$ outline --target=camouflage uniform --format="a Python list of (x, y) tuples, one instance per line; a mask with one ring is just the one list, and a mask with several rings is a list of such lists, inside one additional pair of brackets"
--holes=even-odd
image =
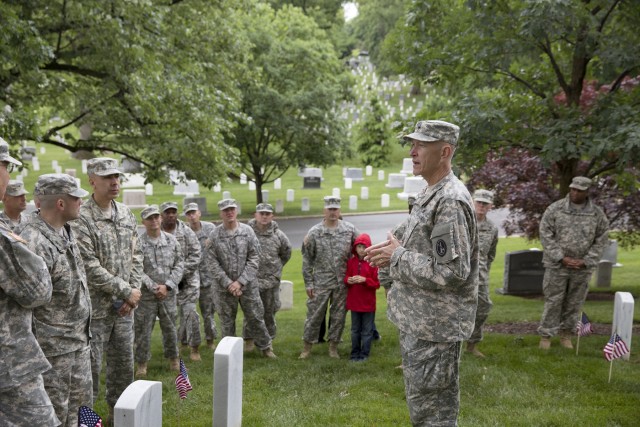
[[(170, 359), (179, 358), (176, 329), (177, 307), (176, 297), (179, 284), (183, 276), (183, 257), (181, 248), (176, 238), (169, 233), (161, 232), (158, 240), (154, 243), (145, 231), (140, 234), (140, 241), (141, 249), (144, 255), (141, 298), (138, 307), (135, 312), (135, 362), (144, 363), (151, 359), (151, 337), (157, 316), (159, 319), (163, 340), (164, 357)], [(158, 284), (166, 284), (168, 293), (164, 300), (158, 300), (154, 294)]]
[[(556, 201), (547, 208), (540, 223), (540, 239), (544, 249), (543, 262), (545, 269), (543, 288), (545, 299), (544, 309), (538, 332), (542, 337), (551, 337), (558, 334), (569, 335), (575, 332), (581, 308), (586, 298), (590, 278), (599, 261), (608, 242), (608, 234), (609, 222), (601, 209), (588, 199), (583, 209), (575, 208), (567, 196), (563, 199)], [(562, 264), (562, 259), (566, 256), (583, 259), (587, 268), (579, 270), (566, 268)]]
[(20, 216), (18, 221), (14, 221), (8, 217), (4, 211), (3, 211), (1, 212), (0, 213), (0, 220), (4, 222), (8, 228), (12, 231), (15, 231), (19, 226), (27, 221), (29, 216), (24, 212), (20, 212)]
[[(216, 281), (219, 306), (217, 307), (222, 329), (222, 336), (235, 336), (236, 330), (235, 322), (239, 303), (243, 311), (247, 324), (248, 333), (254, 338), (256, 346), (261, 350), (271, 349), (271, 340), (263, 318), (264, 311), (260, 297), (257, 275), (259, 265), (260, 247), (258, 240), (251, 227), (242, 223), (238, 223), (238, 227), (230, 233), (223, 225), (217, 227), (210, 236), (206, 257), (211, 266), (213, 276)], [(238, 281), (242, 286), (242, 294), (239, 298), (229, 293), (227, 289), (234, 281)]]
[(479, 262), (479, 275), (478, 304), (473, 332), (468, 342), (473, 343), (481, 342), (483, 335), (482, 328), (487, 318), (492, 307), (492, 303), (489, 292), (489, 273), (492, 263), (495, 258), (498, 240), (498, 227), (486, 218), (484, 221), (478, 222)]
[(215, 281), (212, 275), (210, 266), (206, 263), (204, 254), (207, 242), (211, 234), (216, 227), (213, 223), (201, 221), (201, 226), (200, 230), (194, 231), (199, 242), (203, 256), (199, 266), (200, 287), (199, 304), (200, 310), (203, 318), (205, 339), (210, 342), (217, 338), (217, 333), (214, 316), (217, 304), (217, 295), (215, 291), (215, 286), (212, 286)]
[(314, 289), (314, 298), (307, 299), (307, 315), (304, 326), (303, 340), (308, 343), (318, 343), (320, 326), (327, 309), (328, 303), (330, 314), (328, 340), (332, 342), (340, 342), (345, 323), (347, 289), (343, 281), (345, 276), (347, 262), (350, 256), (355, 238), (360, 234), (355, 226), (348, 222), (339, 220), (336, 228), (327, 228), (322, 222), (312, 227), (305, 238), (302, 246), (303, 266), (303, 277), (305, 284), (305, 289)]
[(195, 234), (188, 225), (177, 219), (176, 228), (172, 233), (178, 242), (182, 250), (183, 256), (183, 277), (179, 285), (179, 289), (177, 297), (178, 315), (179, 319), (178, 340), (183, 344), (192, 347), (198, 347), (201, 343), (199, 316), (196, 310), (196, 304), (199, 298), (200, 279), (198, 270), (201, 259), (201, 249), (198, 239)]
[[(59, 425), (54, 408), (45, 390), (41, 374), (51, 368), (32, 331), (32, 309), (50, 302), (52, 294), (51, 279), (44, 261), (28, 249), (23, 239), (12, 233), (4, 224), (0, 222), (0, 425), (15, 427), (30, 425), (55, 426)], [(0, 150), (4, 144), (0, 137)]]
[[(291, 245), (288, 238), (279, 228), (277, 223), (274, 220), (265, 231), (260, 231), (256, 224), (256, 219), (248, 220), (248, 225), (252, 227), (259, 241), (261, 250), (258, 274), (257, 278), (259, 286), (260, 297), (263, 304), (265, 325), (270, 335), (271, 339), (275, 339), (277, 327), (275, 319), (275, 314), (280, 308), (280, 300), (279, 296), (280, 288), (280, 281), (284, 265), (288, 262), (291, 257)], [(245, 331), (244, 336), (245, 339), (252, 339)]]
[(93, 381), (93, 403), (98, 399), (103, 356), (106, 352), (106, 401), (110, 407), (114, 407), (121, 394), (133, 380), (133, 343), (134, 339), (133, 322), (133, 315), (119, 316), (117, 309), (124, 299), (129, 298), (133, 288), (140, 289), (143, 271), (143, 257), (138, 240), (137, 223), (132, 213), (125, 205), (111, 200), (111, 217), (107, 216), (91, 197), (80, 209), (80, 218), (71, 223), (78, 240), (78, 244), (84, 263), (92, 302), (91, 345), (91, 358)]
[[(15, 232), (18, 227), (19, 226), (28, 220), (28, 215), (24, 212), (20, 212), (19, 216), (17, 221), (12, 220), (4, 211), (0, 211), (0, 220), (4, 221), (6, 225), (10, 230)], [(25, 188), (23, 182), (15, 180), (9, 180), (5, 193), (5, 195), (12, 196), (21, 196), (29, 193)]]

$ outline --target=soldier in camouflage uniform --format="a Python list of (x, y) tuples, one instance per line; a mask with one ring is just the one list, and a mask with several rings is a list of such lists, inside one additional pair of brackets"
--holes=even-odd
[(323, 318), (329, 304), (329, 356), (333, 358), (339, 358), (337, 347), (341, 339), (346, 317), (346, 301), (347, 289), (343, 281), (345, 276), (348, 260), (351, 255), (353, 244), (359, 233), (355, 226), (350, 223), (340, 219), (340, 198), (328, 196), (324, 198), (324, 218), (322, 222), (312, 227), (305, 237), (302, 245), (303, 267), (303, 277), (308, 298), (307, 303), (307, 316), (305, 321), (303, 334), (304, 346), (299, 358), (304, 359), (310, 356), (313, 344), (318, 342), (319, 330)]
[(2, 199), (4, 210), (0, 214), (0, 219), (4, 220), (11, 230), (15, 231), (20, 224), (26, 220), (27, 216), (24, 211), (25, 211), (27, 206), (26, 197), (28, 193), (25, 189), (23, 182), (15, 180), (10, 180), (3, 198)]
[(495, 258), (498, 239), (498, 229), (496, 225), (487, 218), (487, 214), (491, 209), (493, 205), (493, 192), (483, 189), (475, 190), (473, 197), (476, 214), (478, 231), (479, 253), (479, 276), (478, 305), (476, 313), (474, 329), (472, 334), (467, 343), (466, 351), (471, 353), (477, 357), (485, 357), (483, 353), (478, 350), (476, 346), (483, 338), (482, 328), (488, 316), (492, 306), (492, 302), (489, 293), (489, 273), (492, 263)]
[(110, 414), (106, 422), (111, 423), (113, 408), (121, 394), (133, 380), (134, 372), (133, 344), (134, 338), (132, 310), (137, 307), (141, 294), (143, 256), (140, 248), (135, 217), (125, 205), (115, 201), (120, 191), (120, 172), (117, 167), (117, 161), (110, 158), (94, 158), (87, 161), (87, 172), (93, 192), (92, 197), (81, 206), (79, 219), (71, 222), (84, 263), (92, 304), (91, 347), (94, 405), (98, 397), (103, 356), (106, 360), (106, 399)]
[(429, 185), (418, 194), (410, 216), (405, 222), (400, 241), (389, 232), (388, 240), (369, 248), (365, 259), (375, 266), (388, 268), (388, 273), (393, 282), (388, 294), (388, 317), (399, 329), (406, 397), (412, 424), (416, 426), (456, 426), (459, 409), (459, 362), (462, 341), (469, 338), (473, 329), (477, 303), (478, 283), (478, 249), (477, 224), (471, 197), (464, 185), (451, 171), (451, 160), (458, 144), (459, 127), (440, 121), (418, 121), (414, 132), (403, 137), (411, 143), (410, 153), (413, 160), (413, 173), (424, 177)]
[(142, 296), (138, 307), (135, 312), (135, 359), (137, 363), (136, 377), (143, 378), (147, 376), (147, 363), (151, 358), (151, 337), (157, 316), (159, 320), (163, 339), (164, 357), (170, 360), (170, 369), (175, 371), (179, 370), (179, 354), (177, 343), (176, 321), (177, 317), (177, 296), (178, 287), (183, 275), (183, 256), (179, 243), (173, 235), (160, 230), (160, 212), (157, 205), (151, 205), (141, 211), (141, 216), (145, 230), (140, 235), (141, 248), (144, 255), (144, 272), (142, 280)]
[(540, 348), (546, 350), (550, 348), (552, 337), (559, 334), (561, 345), (566, 348), (573, 348), (570, 337), (575, 332), (582, 306), (586, 298), (590, 278), (599, 261), (608, 242), (609, 223), (603, 211), (595, 205), (587, 193), (592, 182), (588, 177), (574, 177), (570, 186), (570, 192), (566, 197), (551, 204), (544, 213), (540, 225), (539, 233), (541, 242), (544, 249), (543, 260), (545, 271), (543, 282), (543, 289), (545, 300), (544, 309), (538, 331), (541, 336)]
[(30, 219), (19, 227), (21, 237), (28, 241), (29, 248), (44, 259), (51, 277), (54, 291), (50, 303), (33, 309), (33, 331), (52, 368), (43, 374), (45, 388), (55, 408), (58, 419), (67, 427), (76, 427), (78, 423), (78, 407), (83, 406), (92, 407), (92, 387), (90, 345), (90, 331), (91, 301), (83, 263), (73, 232), (67, 222), (78, 218), (82, 199), (90, 193), (78, 187), (75, 177), (65, 174), (47, 174), (39, 176), (34, 193), (39, 212), (34, 212)]
[[(264, 322), (272, 340), (275, 339), (277, 326), (276, 327), (275, 314), (280, 308), (280, 282), (284, 265), (291, 259), (291, 245), (286, 235), (279, 229), (278, 225), (273, 219), (273, 206), (268, 203), (261, 203), (256, 206), (255, 216), (247, 223), (254, 231), (259, 241), (261, 250), (258, 274), (257, 278), (259, 286), (259, 291), (264, 310)], [(248, 352), (253, 350), (253, 340), (245, 327), (244, 329), (245, 348)]]
[[(204, 255), (203, 255), (199, 266), (200, 288), (199, 301), (199, 305), (204, 324), (204, 332), (208, 348), (215, 349), (215, 340), (217, 337), (217, 333), (214, 316), (216, 309), (216, 297), (215, 288), (210, 266), (205, 261)], [(199, 241), (202, 253), (203, 254), (208, 240), (211, 234), (216, 227), (213, 223), (200, 221), (201, 213), (197, 203), (190, 203), (184, 206), (184, 214), (190, 227), (194, 232)]]
[(260, 297), (257, 276), (260, 253), (260, 245), (252, 228), (245, 224), (240, 223), (237, 219), (237, 202), (233, 199), (224, 199), (218, 202), (222, 224), (215, 229), (210, 237), (206, 253), (206, 262), (211, 265), (213, 276), (216, 281), (217, 300), (219, 304), (217, 308), (221, 324), (222, 336), (235, 336), (236, 328), (235, 323), (239, 303), (246, 319), (247, 331), (255, 340), (255, 344), (262, 352), (265, 357), (275, 358), (271, 345), (271, 338), (263, 320), (264, 311)]
[(201, 361), (199, 347), (201, 342), (199, 316), (196, 309), (196, 304), (199, 298), (200, 279), (198, 271), (201, 259), (201, 247), (196, 235), (187, 224), (177, 219), (177, 202), (165, 202), (160, 205), (162, 222), (161, 226), (162, 230), (174, 236), (180, 245), (183, 253), (183, 277), (180, 283), (177, 297), (178, 315), (179, 320), (178, 339), (182, 344), (190, 346), (190, 359), (194, 361)]

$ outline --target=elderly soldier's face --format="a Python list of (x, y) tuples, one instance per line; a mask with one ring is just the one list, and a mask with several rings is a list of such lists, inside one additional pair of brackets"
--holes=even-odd
[(7, 162), (3, 161), (1, 162), (0, 163), (0, 198), (4, 197), (5, 191), (10, 179), (9, 170), (9, 168), (11, 168), (10, 164)]
[(442, 141), (426, 142), (415, 140), (411, 140), (410, 154), (413, 162), (413, 174), (417, 176), (421, 176), (428, 180), (429, 176), (438, 171), (442, 158), (442, 148), (444, 143)]
[(120, 174), (113, 174), (105, 176), (91, 175), (89, 181), (92, 187), (94, 192), (99, 198), (104, 199), (108, 199), (113, 200), (117, 198), (119, 194), (120, 188)]
[(582, 204), (586, 201), (588, 194), (587, 190), (581, 190), (574, 188), (570, 188), (570, 201), (576, 204)]
[(190, 224), (198, 224), (200, 221), (201, 216), (201, 212), (198, 210), (192, 210), (188, 212), (185, 215), (187, 219)]
[(160, 229), (160, 225), (161, 223), (159, 214), (154, 214), (152, 215), (151, 215), (145, 219), (143, 219), (143, 224), (147, 232), (155, 231)]
[(167, 227), (172, 228), (176, 225), (177, 221), (177, 209), (173, 208), (168, 208), (162, 212), (162, 223), (166, 225)]

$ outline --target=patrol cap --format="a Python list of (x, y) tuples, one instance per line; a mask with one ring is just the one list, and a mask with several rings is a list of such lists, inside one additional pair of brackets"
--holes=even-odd
[(24, 195), (29, 193), (25, 188), (23, 182), (15, 180), (10, 180), (8, 183), (5, 194), (11, 196), (19, 196)]
[(236, 208), (238, 207), (237, 203), (235, 199), (230, 198), (228, 199), (224, 199), (219, 201), (217, 204), (219, 210), (224, 210), (230, 208)]
[(324, 199), (324, 207), (327, 208), (332, 209), (330, 208), (335, 208), (339, 209), (341, 206), (341, 198), (339, 197), (329, 196), (325, 196)]
[(588, 190), (592, 183), (592, 180), (586, 177), (582, 176), (578, 176), (573, 178), (571, 183), (568, 187), (573, 188), (579, 190), (584, 191)]
[(197, 203), (193, 202), (192, 202), (185, 205), (183, 211), (183, 212), (185, 216), (188, 212), (193, 211), (199, 210), (199, 207)]
[(89, 195), (89, 192), (79, 187), (77, 179), (67, 174), (61, 174), (54, 173), (52, 174), (44, 174), (39, 177), (34, 190), (34, 196), (51, 195), (68, 195), (81, 198)]
[(493, 204), (494, 193), (491, 191), (483, 189), (479, 189), (474, 192), (473, 196), (473, 200), (478, 202), (482, 202), (490, 204)]
[(117, 160), (110, 158), (103, 157), (101, 158), (95, 158), (87, 160), (87, 174), (89, 175), (93, 174), (99, 176), (107, 176), (117, 174), (123, 174), (118, 168), (118, 164)]
[(9, 155), (9, 146), (7, 142), (1, 137), (0, 138), (0, 161), (3, 161), (8, 162), (14, 164), (18, 166), (22, 165), (22, 163)]
[(412, 139), (424, 142), (444, 141), (456, 146), (458, 141), (459, 133), (459, 127), (453, 124), (447, 122), (436, 120), (428, 120), (424, 121), (417, 121), (414, 132), (407, 135), (403, 136), (404, 140)]
[(273, 207), (271, 204), (267, 203), (261, 203), (256, 206), (256, 212), (268, 212), (273, 213), (274, 211)]
[(177, 203), (172, 201), (167, 201), (169, 202), (163, 202), (160, 206), (159, 210), (162, 212), (164, 212), (169, 209), (176, 209), (177, 212), (178, 207)]
[(142, 219), (146, 219), (151, 216), (156, 214), (159, 215), (160, 211), (158, 205), (154, 204), (153, 204), (141, 210), (141, 215)]

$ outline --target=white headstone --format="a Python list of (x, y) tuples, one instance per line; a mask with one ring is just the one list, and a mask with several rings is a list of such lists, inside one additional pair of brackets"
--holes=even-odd
[(361, 187), (361, 193), (360, 198), (364, 200), (368, 200), (369, 198), (369, 191), (368, 187)]
[(130, 384), (120, 396), (114, 408), (114, 427), (156, 427), (162, 425), (162, 382), (156, 381), (137, 380)]
[(82, 159), (81, 161), (81, 165), (82, 173), (85, 174), (87, 173), (87, 161), (86, 159)]
[(269, 201), (269, 190), (263, 190), (261, 191), (262, 195), (263, 202), (268, 203)]
[(318, 168), (305, 168), (303, 172), (303, 177), (318, 177), (322, 178), (322, 169)]
[(631, 342), (633, 325), (634, 301), (632, 294), (628, 292), (616, 292), (615, 294), (613, 323), (612, 328), (612, 334), (617, 333), (625, 343), (629, 349), (629, 353), (621, 357), (625, 360), (629, 360), (631, 349)]
[(371, 165), (367, 165), (365, 168), (365, 175), (367, 176), (371, 176), (372, 174), (373, 169)]
[(385, 171), (383, 170), (379, 170), (378, 173), (378, 179), (379, 181), (383, 181), (385, 178)]
[(145, 184), (145, 195), (150, 196), (154, 195), (153, 194), (153, 184), (151, 183), (147, 183), (149, 184)]
[(289, 281), (280, 281), (280, 299), (281, 305), (280, 310), (289, 310), (293, 308), (293, 282)]
[(213, 187), (213, 192), (221, 192), (221, 183), (216, 183)]
[(222, 194), (222, 199), (227, 199), (231, 198), (231, 193), (228, 191), (223, 191)]
[(384, 185), (388, 188), (404, 188), (404, 182), (406, 178), (406, 175), (401, 173), (400, 174), (394, 173), (390, 173), (388, 176), (388, 181), (386, 185)]
[(244, 342), (242, 338), (226, 336), (222, 339), (216, 348), (214, 355), (213, 384), (213, 427), (241, 427), (242, 423), (242, 402), (243, 380), (243, 364)]
[(274, 190), (280, 190), (281, 188), (282, 183), (281, 178), (278, 178), (274, 180)]
[(240, 175), (240, 184), (244, 185), (247, 184), (247, 178), (246, 174), (242, 173)]
[(346, 178), (350, 178), (354, 181), (361, 181), (364, 179), (363, 176), (363, 172), (362, 168), (347, 168), (346, 170), (346, 174), (344, 175)]
[(309, 198), (302, 198), (301, 205), (301, 209), (304, 213), (305, 212), (310, 210), (310, 203)]
[(65, 169), (65, 174), (69, 175), (73, 177), (76, 177), (76, 169)]
[(44, 154), (46, 153), (46, 149), (43, 145), (43, 147), (40, 147), (40, 154)]
[(397, 194), (398, 198), (402, 200), (407, 200), (411, 196), (415, 195), (427, 186), (427, 183), (422, 176), (416, 176), (414, 177), (406, 177), (404, 183), (404, 187), (403, 192)]
[(358, 200), (357, 196), (353, 195), (350, 195), (349, 198), (349, 209), (352, 210), (357, 210)]
[(16, 175), (15, 179), (20, 182), (24, 182), (24, 179), (22, 174), (17, 174), (19, 175)]
[(194, 195), (200, 194), (199, 189), (199, 183), (195, 180), (189, 180), (185, 182), (178, 182), (174, 187), (173, 195), (185, 195), (189, 194)]
[(282, 199), (277, 199), (276, 201), (275, 208), (275, 212), (278, 213), (282, 213), (284, 210), (284, 203)]
[(121, 186), (123, 188), (141, 188), (145, 187), (145, 178), (143, 174), (137, 173), (124, 173)]
[(332, 197), (340, 197), (340, 188), (333, 188), (332, 191)]
[(253, 181), (249, 181), (248, 184), (248, 190), (251, 191), (255, 191), (256, 189), (255, 182)]
[(385, 194), (387, 193), (381, 195), (381, 206), (382, 208), (386, 208), (389, 207), (390, 203), (390, 199), (389, 194)]
[(33, 157), (32, 160), (32, 166), (34, 171), (40, 171), (40, 165), (39, 160), (37, 157)]
[(145, 194), (145, 190), (139, 189), (123, 189), (123, 203), (130, 208), (143, 208), (147, 206)]
[(287, 189), (286, 194), (286, 201), (289, 202), (293, 202), (294, 200), (294, 195), (295, 193), (293, 189)]
[(344, 178), (344, 183), (345, 189), (352, 189), (352, 179), (350, 178)]
[(403, 160), (403, 164), (402, 169), (400, 173), (403, 173), (408, 175), (412, 175), (413, 173), (413, 159), (411, 158), (404, 158)]
[(58, 162), (57, 160), (53, 160), (52, 159), (51, 164), (52, 169), (56, 169), (58, 166)]
[(27, 177), (28, 175), (28, 170), (27, 168), (23, 168), (20, 174), (23, 177)]
[(59, 165), (54, 168), (54, 172), (58, 174), (62, 173), (62, 169)]

